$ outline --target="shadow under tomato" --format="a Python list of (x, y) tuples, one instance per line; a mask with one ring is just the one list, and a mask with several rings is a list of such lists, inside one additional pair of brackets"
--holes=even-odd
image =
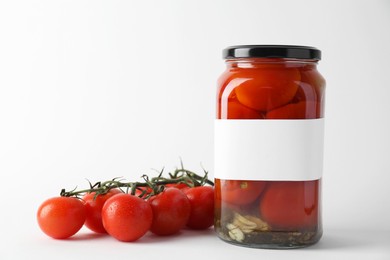
[(179, 240), (192, 239), (196, 237), (206, 237), (215, 236), (215, 233), (213, 227), (211, 227), (205, 230), (193, 230), (184, 228), (184, 229), (175, 234), (166, 236), (160, 236), (149, 232), (144, 236), (139, 239), (140, 240), (135, 241), (135, 243), (171, 243), (172, 241)]
[(108, 234), (103, 234), (91, 232), (92, 233), (83, 233), (77, 234), (67, 239), (63, 239), (65, 240), (68, 241), (75, 241), (92, 240), (105, 238), (109, 236)]

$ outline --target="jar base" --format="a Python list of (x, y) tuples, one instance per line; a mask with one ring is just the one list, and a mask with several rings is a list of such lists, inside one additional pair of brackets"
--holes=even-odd
[(315, 244), (320, 240), (322, 236), (322, 232), (309, 232), (305, 233), (291, 232), (258, 232), (254, 237), (249, 236), (243, 242), (233, 240), (226, 236), (222, 234), (218, 234), (218, 237), (223, 241), (230, 244), (237, 246), (252, 248), (265, 249), (296, 249), (303, 248), (311, 246)]

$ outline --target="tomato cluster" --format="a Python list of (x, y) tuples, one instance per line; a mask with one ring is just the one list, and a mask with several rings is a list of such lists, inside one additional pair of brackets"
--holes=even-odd
[(265, 62), (254, 63), (252, 68), (247, 68), (243, 69), (234, 65), (221, 76), (219, 80), (218, 102), (217, 117), (220, 119), (311, 119), (323, 117), (324, 96), (325, 80), (312, 64), (287, 65), (282, 62), (269, 63)]
[(118, 189), (110, 189), (107, 193), (98, 195), (94, 192), (87, 193), (80, 199), (73, 197), (56, 197), (49, 199), (42, 203), (38, 210), (37, 217), (39, 225), (42, 231), (49, 236), (58, 239), (65, 239), (77, 233), (83, 225), (96, 233), (107, 233), (118, 240), (127, 242), (134, 241), (142, 237), (149, 231), (157, 235), (170, 235), (175, 234), (185, 227), (192, 229), (206, 229), (213, 225), (214, 217), (214, 188), (210, 186), (189, 187), (184, 184), (175, 184), (167, 187), (157, 194), (149, 197), (140, 189), (133, 195), (123, 192)]

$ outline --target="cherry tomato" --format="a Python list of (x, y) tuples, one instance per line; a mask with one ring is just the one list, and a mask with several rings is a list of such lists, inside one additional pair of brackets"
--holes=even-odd
[(263, 181), (257, 181), (235, 180), (225, 180), (215, 179), (215, 188), (218, 196), (220, 196), (220, 199), (224, 202), (236, 205), (240, 205), (249, 204), (253, 202), (257, 199), (264, 189), (267, 183)]
[(69, 237), (75, 234), (80, 230), (84, 223), (86, 218), (86, 212), (84, 204), (80, 200), (76, 198), (70, 197), (54, 197), (43, 202), (40, 206), (37, 213), (37, 219), (40, 227), (43, 232), (47, 235), (56, 239), (64, 239)]
[(102, 215), (103, 225), (107, 232), (109, 234), (118, 240), (127, 242), (134, 241), (142, 237), (149, 229), (152, 223), (153, 213), (149, 203), (138, 197), (130, 194), (120, 193), (122, 194), (117, 194), (108, 199), (104, 205), (102, 211)]
[(155, 196), (151, 197), (148, 201), (150, 204), (153, 211), (153, 222), (150, 231), (158, 235), (171, 235), (176, 233), (184, 227), (188, 221), (190, 214), (191, 209), (190, 202), (186, 195), (180, 190), (176, 188), (165, 188), (167, 189)]
[(308, 66), (305, 66), (301, 71), (301, 81), (300, 85), (305, 88), (305, 95), (307, 96), (306, 100), (310, 100), (309, 97), (311, 95), (307, 94), (314, 89), (316, 94), (316, 98), (315, 100), (317, 103), (317, 118), (322, 118), (324, 115), (324, 110), (325, 94), (324, 96), (326, 82), (325, 81), (325, 80), (322, 76), (317, 70), (312, 67)]
[(266, 115), (266, 119), (312, 119), (317, 118), (317, 103), (313, 101), (300, 101), (302, 102), (288, 104), (279, 108), (269, 111)]
[(206, 229), (212, 226), (214, 222), (214, 188), (210, 186), (200, 186), (198, 187), (194, 187), (186, 190), (185, 193), (191, 205), (191, 211), (190, 216), (187, 223), (187, 226), (192, 229)]
[(227, 104), (227, 114), (226, 112), (222, 110), (222, 118), (233, 119), (261, 119), (265, 118), (263, 114), (257, 111), (243, 105), (236, 100), (232, 100), (234, 101), (229, 101)]
[(264, 221), (265, 221), (271, 226), (273, 230), (290, 230), (292, 231), (307, 228), (316, 227), (318, 220), (318, 181), (279, 181), (270, 183), (262, 196), (260, 202), (260, 214)]
[(103, 226), (101, 213), (104, 203), (111, 197), (116, 194), (120, 193), (121, 191), (117, 189), (112, 189), (107, 193), (103, 195), (100, 195), (96, 196), (96, 192), (88, 193), (83, 196), (83, 200), (85, 204), (86, 212), (86, 220), (84, 224), (87, 227), (91, 230), (98, 233), (107, 233)]
[(314, 101), (319, 101), (322, 99), (325, 89), (326, 82), (322, 75), (320, 74), (318, 70), (316, 70), (315, 66), (306, 66), (300, 69), (301, 76), (301, 82), (311, 86), (311, 88), (314, 88), (316, 92), (316, 100)]
[(183, 183), (178, 183), (174, 184), (167, 184), (164, 186), (168, 188), (169, 187), (177, 188), (183, 191), (183, 192), (190, 188), (187, 184)]
[(300, 102), (309, 101), (316, 102), (317, 100), (317, 93), (314, 87), (306, 82), (302, 82), (302, 80), (299, 84), (299, 87), (291, 103), (296, 103)]
[(240, 79), (247, 79), (236, 86), (235, 92), (240, 103), (250, 108), (260, 111), (268, 111), (286, 104), (292, 100), (298, 89), (298, 84), (301, 76), (298, 69), (294, 68), (278, 67), (273, 67), (270, 66), (259, 69), (253, 69), (241, 72)]
[(222, 119), (226, 119), (227, 117), (227, 111), (225, 110), (222, 116), (222, 104), (226, 104), (229, 101), (237, 101), (238, 103), (237, 98), (235, 92), (233, 91), (236, 83), (234, 80), (234, 76), (235, 77), (237, 73), (233, 70), (229, 70), (231, 71), (226, 71), (219, 77), (217, 86), (218, 86), (217, 94), (218, 92), (217, 101), (218, 102), (217, 109), (217, 118)]

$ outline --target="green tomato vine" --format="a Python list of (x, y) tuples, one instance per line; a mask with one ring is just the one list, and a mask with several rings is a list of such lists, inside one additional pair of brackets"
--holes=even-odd
[(76, 189), (69, 191), (62, 189), (59, 196), (80, 198), (85, 194), (95, 192), (95, 197), (99, 195), (103, 195), (113, 189), (119, 189), (123, 192), (135, 195), (137, 190), (139, 190), (139, 197), (142, 198), (147, 199), (162, 192), (167, 184), (178, 184), (183, 183), (190, 187), (194, 187), (207, 185), (214, 186), (214, 183), (208, 179), (208, 171), (203, 169), (204, 173), (203, 176), (184, 168), (183, 164), (181, 162), (181, 168), (177, 168), (172, 173), (168, 173), (169, 178), (163, 176), (164, 169), (162, 169), (156, 177), (150, 178), (145, 174), (140, 177), (144, 180), (141, 182), (127, 182), (120, 178), (114, 178), (114, 179), (102, 182), (100, 181), (93, 184), (89, 182), (90, 187), (87, 189), (78, 190)]

